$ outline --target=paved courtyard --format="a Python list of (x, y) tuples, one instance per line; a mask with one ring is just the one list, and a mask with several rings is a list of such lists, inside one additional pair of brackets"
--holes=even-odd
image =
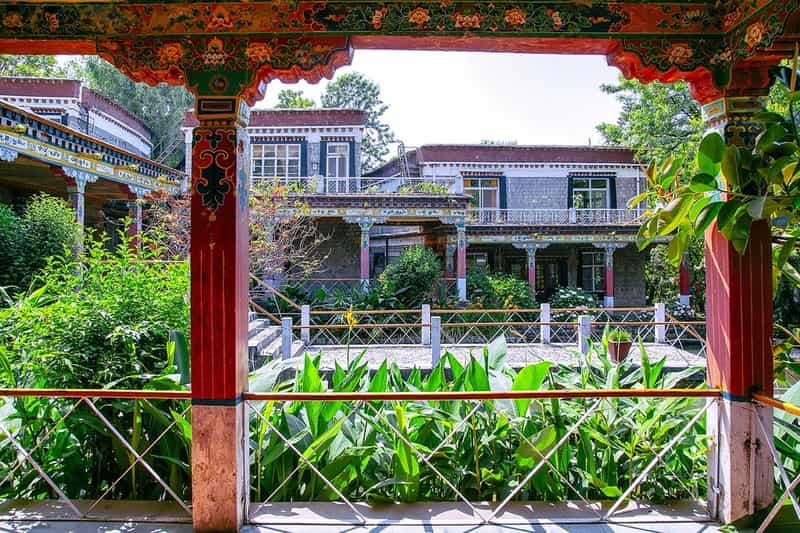
[[(401, 369), (419, 368), (423, 370), (431, 368), (432, 359), (430, 347), (415, 345), (372, 345), (368, 346), (351, 346), (349, 351), (351, 359), (366, 350), (364, 358), (370, 368), (378, 368), (385, 359), (396, 362)], [(536, 362), (545, 361), (578, 367), (581, 356), (577, 352), (574, 344), (567, 345), (519, 344), (508, 344), (507, 363), (513, 368), (517, 369)], [(665, 344), (645, 344), (645, 350), (652, 361), (667, 357), (665, 368), (672, 371), (682, 370), (692, 366), (705, 367), (705, 358), (683, 349)], [(334, 368), (334, 362), (338, 361), (344, 367), (347, 360), (347, 348), (343, 346), (309, 346), (306, 351), (313, 354), (322, 353), (320, 368), (326, 370)], [(477, 357), (482, 356), (483, 346), (458, 345), (458, 346), (442, 346), (442, 354), (449, 351), (461, 361), (467, 361), (471, 354)], [(641, 360), (639, 347), (634, 344), (628, 357), (636, 364)]]

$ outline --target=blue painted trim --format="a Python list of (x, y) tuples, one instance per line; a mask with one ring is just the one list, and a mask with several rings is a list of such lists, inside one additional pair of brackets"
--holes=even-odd
[(239, 395), (238, 397), (229, 399), (218, 399), (196, 398), (192, 398), (191, 403), (192, 405), (207, 406), (236, 406), (244, 401), (244, 395)]
[(320, 152), (319, 171), (320, 176), (326, 176), (327, 168), (327, 147), (328, 141), (320, 141)]
[(357, 177), (356, 171), (355, 156), (355, 141), (348, 141), (349, 149), (349, 177)]
[(508, 194), (507, 193), (507, 178), (504, 174), (498, 177), (499, 191), (499, 209), (507, 209), (508, 202), (507, 201)]
[(734, 395), (730, 393), (725, 391), (721, 391), (721, 397), (726, 400), (737, 402), (752, 402), (752, 396), (746, 396)]

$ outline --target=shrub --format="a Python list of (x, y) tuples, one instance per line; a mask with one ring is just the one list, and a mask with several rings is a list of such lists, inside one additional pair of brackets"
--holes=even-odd
[(49, 259), (35, 280), (38, 288), (18, 296), (10, 308), (0, 312), (0, 342), (21, 385), (36, 383), (40, 386), (59, 388), (101, 388), (116, 380), (127, 379), (117, 387), (139, 388), (144, 380), (143, 375), (160, 373), (166, 366), (165, 350), (171, 330), (188, 331), (189, 307), (186, 297), (189, 289), (188, 265), (184, 263), (144, 263), (143, 259), (152, 259), (153, 250), (145, 243), (141, 252), (131, 251), (126, 237), (115, 251), (108, 249), (106, 240), (93, 239), (87, 233), (86, 252), (78, 260), (69, 253)]
[(49, 258), (71, 253), (75, 250), (81, 236), (81, 229), (77, 223), (74, 210), (64, 201), (44, 194), (40, 194), (33, 197), (26, 207), (22, 220), (22, 225), (23, 240), (21, 252), (24, 263), (21, 281), (24, 285), (30, 283), (37, 273), (46, 265)]
[(0, 287), (10, 288), (14, 287), (18, 288), (20, 283), (20, 274), (22, 273), (24, 264), (21, 252), (23, 241), (21, 231), (21, 222), (19, 218), (10, 207), (4, 204), (0, 204)]
[(528, 283), (509, 275), (503, 274), (490, 274), (484, 269), (475, 269), (468, 274), (467, 284), (468, 296), (473, 303), (485, 308), (532, 308), (537, 305), (531, 293)]
[(553, 308), (581, 308), (579, 307), (594, 308), (599, 306), (596, 296), (589, 293), (584, 292), (583, 289), (575, 287), (559, 287), (551, 299), (550, 303)]
[(388, 265), (378, 280), (383, 299), (388, 301), (395, 297), (400, 305), (409, 308), (417, 307), (426, 302), (430, 301), (433, 289), (441, 276), (441, 262), (433, 251), (422, 246), (416, 245), (406, 249), (397, 262)]
[(439, 194), (446, 194), (450, 191), (447, 186), (430, 182), (415, 182), (417, 183), (404, 184), (399, 187), (398, 192), (403, 193), (432, 194), (438, 195)]

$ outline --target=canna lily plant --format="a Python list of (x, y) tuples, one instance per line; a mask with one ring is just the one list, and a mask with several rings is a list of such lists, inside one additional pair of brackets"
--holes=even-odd
[(696, 173), (687, 179), (680, 175), (682, 160), (671, 159), (659, 164), (651, 164), (647, 171), (648, 189), (630, 202), (631, 207), (644, 200), (653, 207), (646, 212), (638, 236), (638, 246), (642, 250), (660, 238), (670, 238), (668, 253), (669, 259), (677, 265), (692, 239), (701, 237), (712, 222), (741, 254), (747, 248), (753, 224), (762, 221), (769, 223), (773, 234), (773, 264), (776, 277), (783, 273), (800, 285), (800, 275), (788, 261), (800, 242), (800, 135), (797, 108), (800, 96), (797, 86), (798, 59), (796, 54), (792, 66), (778, 68), (773, 73), (786, 89), (788, 104), (785, 114), (766, 110), (754, 116), (753, 120), (760, 124), (761, 133), (756, 137), (752, 148), (743, 146), (740, 138), (728, 143), (718, 132), (708, 133), (701, 142), (696, 157)]

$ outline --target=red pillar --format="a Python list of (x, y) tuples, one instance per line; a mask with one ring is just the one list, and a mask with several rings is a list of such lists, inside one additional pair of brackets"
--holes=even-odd
[[(744, 254), (739, 254), (713, 224), (706, 232), (706, 294), (708, 383), (722, 390), (722, 397), (709, 411), (707, 426), (711, 438), (709, 442), (709, 504), (718, 519), (726, 523), (737, 521), (771, 505), (774, 498), (773, 464), (766, 441), (772, 440), (772, 413), (767, 409), (762, 411), (768, 436), (761, 431), (751, 400), (752, 391), (772, 394), (772, 272), (771, 233), (767, 221), (753, 223), (749, 244)], [(730, 88), (703, 106), (703, 115), (709, 129), (721, 133), (728, 142), (744, 146), (751, 146), (762, 126), (751, 117), (764, 108), (759, 97), (768, 93), (770, 80), (766, 67), (735, 70)]]
[(247, 476), (247, 420), (242, 397), (247, 387), (248, 255), (248, 146), (244, 102), (232, 106), (231, 98), (217, 100), (199, 97), (195, 108), (201, 125), (195, 129), (192, 152), (191, 244), (191, 346), (193, 439), (192, 452), (193, 518), (196, 531), (236, 531), (243, 522), (248, 487)]

